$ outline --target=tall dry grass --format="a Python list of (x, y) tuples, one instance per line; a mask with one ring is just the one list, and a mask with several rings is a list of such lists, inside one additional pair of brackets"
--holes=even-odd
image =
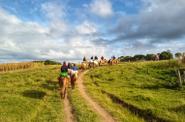
[(43, 65), (45, 65), (43, 63), (39, 63), (29, 62), (22, 62), (20, 63), (14, 63), (0, 64), (0, 72), (4, 72), (18, 70), (31, 68), (36, 67)]

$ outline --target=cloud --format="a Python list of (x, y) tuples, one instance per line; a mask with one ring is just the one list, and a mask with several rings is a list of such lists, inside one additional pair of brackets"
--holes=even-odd
[[(138, 12), (140, 13), (130, 14), (126, 13), (122, 15), (117, 18), (116, 26), (114, 26), (111, 30), (107, 31), (106, 35), (109, 36), (114, 37), (113, 39), (109, 38), (104, 38), (100, 37), (100, 38), (93, 41), (97, 44), (104, 44), (110, 46), (112, 46), (117, 43), (121, 45), (122, 44), (123, 44), (120, 51), (124, 52), (126, 54), (144, 53), (144, 54), (148, 52), (152, 53), (153, 52), (159, 52), (163, 50), (167, 50), (169, 49), (173, 51), (175, 51), (182, 50), (185, 45), (184, 46), (185, 40), (184, 41), (185, 35), (185, 18), (184, 14), (185, 8), (185, 1), (183, 0), (179, 0), (178, 2), (173, 0), (161, 1), (163, 0), (142, 0), (143, 4), (143, 8)], [(170, 44), (174, 44), (173, 46)]]
[[(16, 13), (10, 13), (6, 10), (7, 8), (0, 9), (0, 62), (4, 61), (21, 60), (57, 59), (55, 60), (64, 59), (80, 59), (84, 56), (90, 57), (92, 55), (104, 55), (108, 57), (112, 55), (132, 55), (138, 53), (151, 53), (160, 52), (163, 50), (183, 51), (185, 47), (185, 18), (184, 14), (185, 8), (185, 0), (180, 0), (176, 1), (172, 0), (168, 0), (164, 1), (160, 0), (135, 0), (133, 1), (128, 0), (124, 1), (120, 0), (92, 0), (92, 2), (85, 2), (80, 5), (67, 0), (60, 2), (58, 0), (54, 1), (48, 1), (44, 3), (40, 2), (38, 3), (34, 0), (35, 4), (33, 5), (39, 4), (37, 9), (33, 16), (40, 19), (35, 19), (30, 16), (25, 16), (24, 9), (19, 6), (14, 8), (19, 11)], [(20, 2), (16, 3), (20, 5)], [(130, 1), (130, 3), (126, 2)]]
[(76, 28), (76, 31), (80, 34), (92, 34), (97, 32), (97, 30), (95, 24), (91, 23), (87, 21), (84, 21), (80, 26), (79, 24)]
[(60, 3), (56, 2), (46, 2), (41, 5), (41, 12), (45, 15), (47, 19), (49, 19), (48, 23), (49, 25), (50, 31), (49, 29), (51, 35), (57, 37), (59, 36), (62, 36), (61, 33), (67, 32), (68, 28), (68, 26), (65, 20), (66, 15), (67, 11), (66, 7), (62, 4), (62, 6)]
[(56, 2), (45, 2), (47, 3), (43, 3), (41, 6), (41, 9), (46, 16), (50, 19), (54, 20), (55, 19), (59, 19), (63, 18), (66, 14), (66, 10), (67, 11), (64, 6)]
[(111, 2), (108, 0), (93, 0), (91, 4), (90, 5), (91, 12), (94, 13), (94, 14), (104, 18), (107, 17), (111, 16), (114, 12), (113, 11)]
[[(119, 35), (118, 40), (131, 39), (144, 39), (142, 38), (157, 39), (159, 40), (164, 39), (175, 39), (183, 37), (185, 32), (185, 16), (183, 16), (185, 9), (185, 2), (182, 0), (180, 0), (177, 2), (173, 0), (169, 0), (165, 1), (157, 0), (153, 1), (149, 0), (150, 1), (145, 2), (145, 6), (143, 9), (139, 14), (135, 15), (128, 15), (124, 16), (120, 19), (116, 28), (114, 28), (113, 32), (115, 32)], [(169, 10), (171, 11), (169, 13), (168, 9)]]
[(56, 30), (52, 31), (53, 27), (52, 24), (52, 20), (50, 25), (46, 27), (41, 25), (38, 23), (30, 21), (29, 22), (25, 22), (21, 20), (15, 16), (0, 8), (0, 16), (1, 14), (0, 23), (0, 37), (1, 35), (0, 44), (1, 42), (0, 49), (0, 56), (1, 62), (3, 61), (28, 60), (52, 59), (54, 60), (75, 59), (81, 59), (84, 55), (89, 57), (94, 54), (104, 55), (104, 46), (96, 48), (96, 45), (90, 41), (93, 37), (85, 35), (83, 34), (90, 34), (96, 32), (96, 28), (92, 23), (88, 21), (84, 21), (84, 22), (76, 26), (74, 31), (71, 26), (65, 25), (72, 28), (64, 32), (64, 31), (60, 29), (61, 26), (56, 23)]

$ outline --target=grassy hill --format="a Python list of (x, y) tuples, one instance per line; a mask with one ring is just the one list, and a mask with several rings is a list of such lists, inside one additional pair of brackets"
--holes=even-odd
[[(60, 66), (56, 65), (49, 65), (45, 66), (43, 65), (36, 67), (32, 67), (25, 69), (13, 71), (1, 72), (0, 75), (0, 122), (63, 122), (65, 118), (64, 107), (63, 100), (61, 100), (59, 95), (58, 88), (59, 88), (57, 78), (60, 70)], [(77, 89), (73, 90), (69, 90), (69, 97), (70, 103), (72, 107), (75, 118), (78, 122), (99, 122), (98, 117), (87, 104), (85, 100), (81, 97)]]
[[(130, 122), (155, 121), (174, 121), (181, 122), (185, 121), (185, 86), (179, 87), (176, 81), (178, 81), (175, 69), (184, 67), (173, 60), (171, 61), (149, 62), (143, 62), (123, 63), (118, 65), (98, 67), (94, 69), (90, 69), (84, 77), (84, 84), (88, 93), (118, 121)], [(64, 121), (65, 117), (63, 101), (60, 98), (58, 91), (58, 85), (57, 78), (60, 68), (58, 65), (43, 65), (22, 70), (9, 71), (0, 73), (0, 122), (22, 122), (22, 121), (26, 122), (30, 121), (33, 122), (37, 121), (42, 122), (46, 122), (50, 121), (55, 122)], [(81, 122), (99, 122), (100, 120), (99, 115), (93, 111), (85, 99), (84, 100), (77, 88), (73, 90), (69, 90), (68, 98), (76, 121)]]
[(63, 108), (63, 104), (61, 104), (61, 101), (58, 92), (58, 87), (57, 78), (59, 70), (59, 66), (41, 66), (43, 67), (34, 68), (23, 70), (11, 72), (1, 73), (0, 76), (0, 121), (3, 122), (16, 122), (43, 121), (52, 121), (59, 122), (63, 121), (64, 115)]
[(179, 88), (176, 82), (177, 78), (176, 73), (174, 69), (179, 68), (179, 65), (174, 61), (162, 61), (158, 62), (144, 62), (128, 63), (124, 63), (119, 65), (111, 66), (100, 67), (95, 69), (91, 69), (85, 77), (85, 84), (90, 95), (94, 98), (108, 111), (115, 117), (116, 117), (118, 121), (151, 121), (149, 120), (158, 121), (174, 121), (181, 122), (185, 121), (185, 87)]

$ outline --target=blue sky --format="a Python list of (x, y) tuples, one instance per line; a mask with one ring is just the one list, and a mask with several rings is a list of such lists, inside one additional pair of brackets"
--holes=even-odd
[(172, 0), (114, 0), (39, 0), (0, 0), (0, 37), (1, 35), (0, 44), (0, 62), (6, 62), (30, 60), (52, 59), (55, 60), (67, 60), (80, 59), (84, 56), (90, 57), (92, 55), (96, 55), (100, 56), (103, 55), (108, 58), (114, 55), (118, 56), (125, 55), (143, 54), (150, 53), (157, 53), (166, 50), (170, 50), (173, 52), (184, 51), (185, 47), (185, 19), (184, 15), (185, 7), (185, 0), (179, 0), (178, 1)]

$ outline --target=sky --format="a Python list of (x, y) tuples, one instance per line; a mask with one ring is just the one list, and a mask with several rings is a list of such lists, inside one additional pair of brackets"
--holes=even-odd
[(153, 53), (156, 53), (167, 50), (171, 50), (173, 53), (178, 52), (185, 52), (185, 0), (0, 0), (0, 63), (9, 62), (40, 60), (50, 59), (53, 60), (81, 60), (84, 56), (89, 57), (93, 55), (102, 56), (109, 58), (113, 55), (117, 56)]

